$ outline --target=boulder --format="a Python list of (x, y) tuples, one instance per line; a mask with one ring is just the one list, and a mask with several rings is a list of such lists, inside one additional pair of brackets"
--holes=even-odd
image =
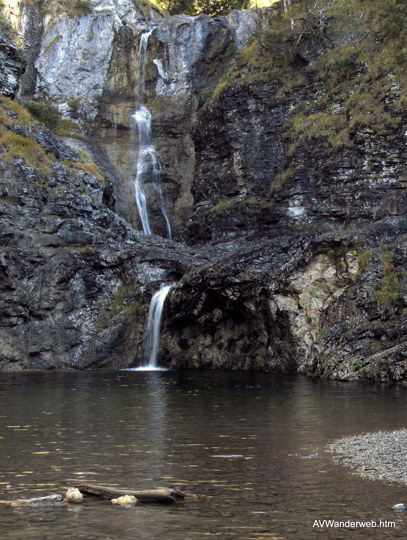
[(83, 502), (83, 496), (81, 492), (76, 488), (69, 488), (66, 493), (65, 496), (65, 501), (72, 503), (79, 504)]

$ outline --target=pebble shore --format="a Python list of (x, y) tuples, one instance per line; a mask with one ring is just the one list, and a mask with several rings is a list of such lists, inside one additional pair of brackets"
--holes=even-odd
[(407, 429), (404, 429), (395, 431), (371, 433), (338, 439), (326, 447), (327, 451), (334, 454), (333, 458), (335, 462), (354, 469), (355, 473), (367, 478), (377, 480), (385, 480), (405, 484), (407, 485)]

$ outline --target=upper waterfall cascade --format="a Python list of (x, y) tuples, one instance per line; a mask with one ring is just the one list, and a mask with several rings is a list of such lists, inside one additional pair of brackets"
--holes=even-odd
[(136, 109), (131, 118), (131, 127), (133, 135), (137, 134), (138, 138), (138, 154), (134, 174), (134, 191), (136, 203), (144, 234), (152, 234), (148, 213), (147, 197), (145, 191), (145, 184), (150, 181), (153, 184), (159, 206), (165, 221), (168, 237), (172, 240), (172, 234), (171, 227), (161, 187), (161, 174), (162, 166), (160, 158), (152, 143), (152, 116), (150, 112), (144, 104), (144, 96), (146, 72), (148, 57), (147, 52), (148, 44), (148, 40), (153, 30), (143, 33), (140, 39), (140, 80), (137, 93), (137, 100)]

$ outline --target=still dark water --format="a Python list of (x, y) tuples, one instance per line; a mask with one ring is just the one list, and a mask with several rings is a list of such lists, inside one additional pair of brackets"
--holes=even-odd
[[(331, 462), (331, 457), (322, 450), (323, 446), (336, 437), (370, 431), (406, 427), (407, 392), (403, 387), (369, 386), (312, 381), (301, 377), (286, 377), (264, 374), (204, 372), (124, 372), (113, 372), (0, 374), (0, 499), (12, 499), (57, 493), (80, 483), (95, 483), (144, 489), (159, 486), (175, 486), (198, 496), (172, 506), (143, 505), (130, 509), (118, 508), (107, 502), (88, 501), (84, 504), (48, 509), (13, 509), (0, 507), (0, 539), (150, 539), (161, 537), (169, 540), (210, 538), (255, 540), (264, 539), (291, 539), (406, 538), (406, 513), (395, 513), (390, 506), (400, 502), (407, 504), (407, 490), (401, 486), (363, 480)], [(313, 524), (316, 519), (396, 521), (396, 528), (354, 529), (314, 528)]]

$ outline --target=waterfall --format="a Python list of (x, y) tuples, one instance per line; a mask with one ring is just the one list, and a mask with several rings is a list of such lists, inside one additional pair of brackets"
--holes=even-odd
[(138, 92), (138, 102), (143, 104), (144, 98), (146, 71), (148, 59), (147, 53), (148, 43), (149, 38), (153, 30), (151, 30), (141, 35), (140, 42), (140, 48), (139, 52), (140, 62), (140, 68)]
[(152, 116), (150, 112), (143, 104), (144, 98), (146, 71), (148, 58), (147, 54), (148, 40), (153, 30), (151, 30), (141, 35), (140, 42), (140, 75), (137, 96), (138, 102), (134, 113), (131, 118), (132, 140), (136, 132), (138, 136), (138, 154), (134, 176), (134, 190), (136, 203), (144, 234), (152, 234), (148, 215), (147, 200), (144, 189), (145, 183), (150, 180), (154, 187), (156, 194), (158, 203), (165, 221), (167, 230), (168, 238), (172, 240), (172, 235), (171, 228), (161, 188), (161, 160), (152, 143)]
[(144, 364), (141, 369), (150, 370), (159, 369), (157, 366), (158, 356), (160, 344), (160, 332), (164, 305), (167, 296), (174, 284), (162, 285), (159, 291), (154, 294), (151, 300), (147, 322), (146, 334), (144, 344)]
[(117, 106), (116, 104), (113, 108), (112, 115), (112, 121), (113, 127), (115, 140), (117, 137)]

